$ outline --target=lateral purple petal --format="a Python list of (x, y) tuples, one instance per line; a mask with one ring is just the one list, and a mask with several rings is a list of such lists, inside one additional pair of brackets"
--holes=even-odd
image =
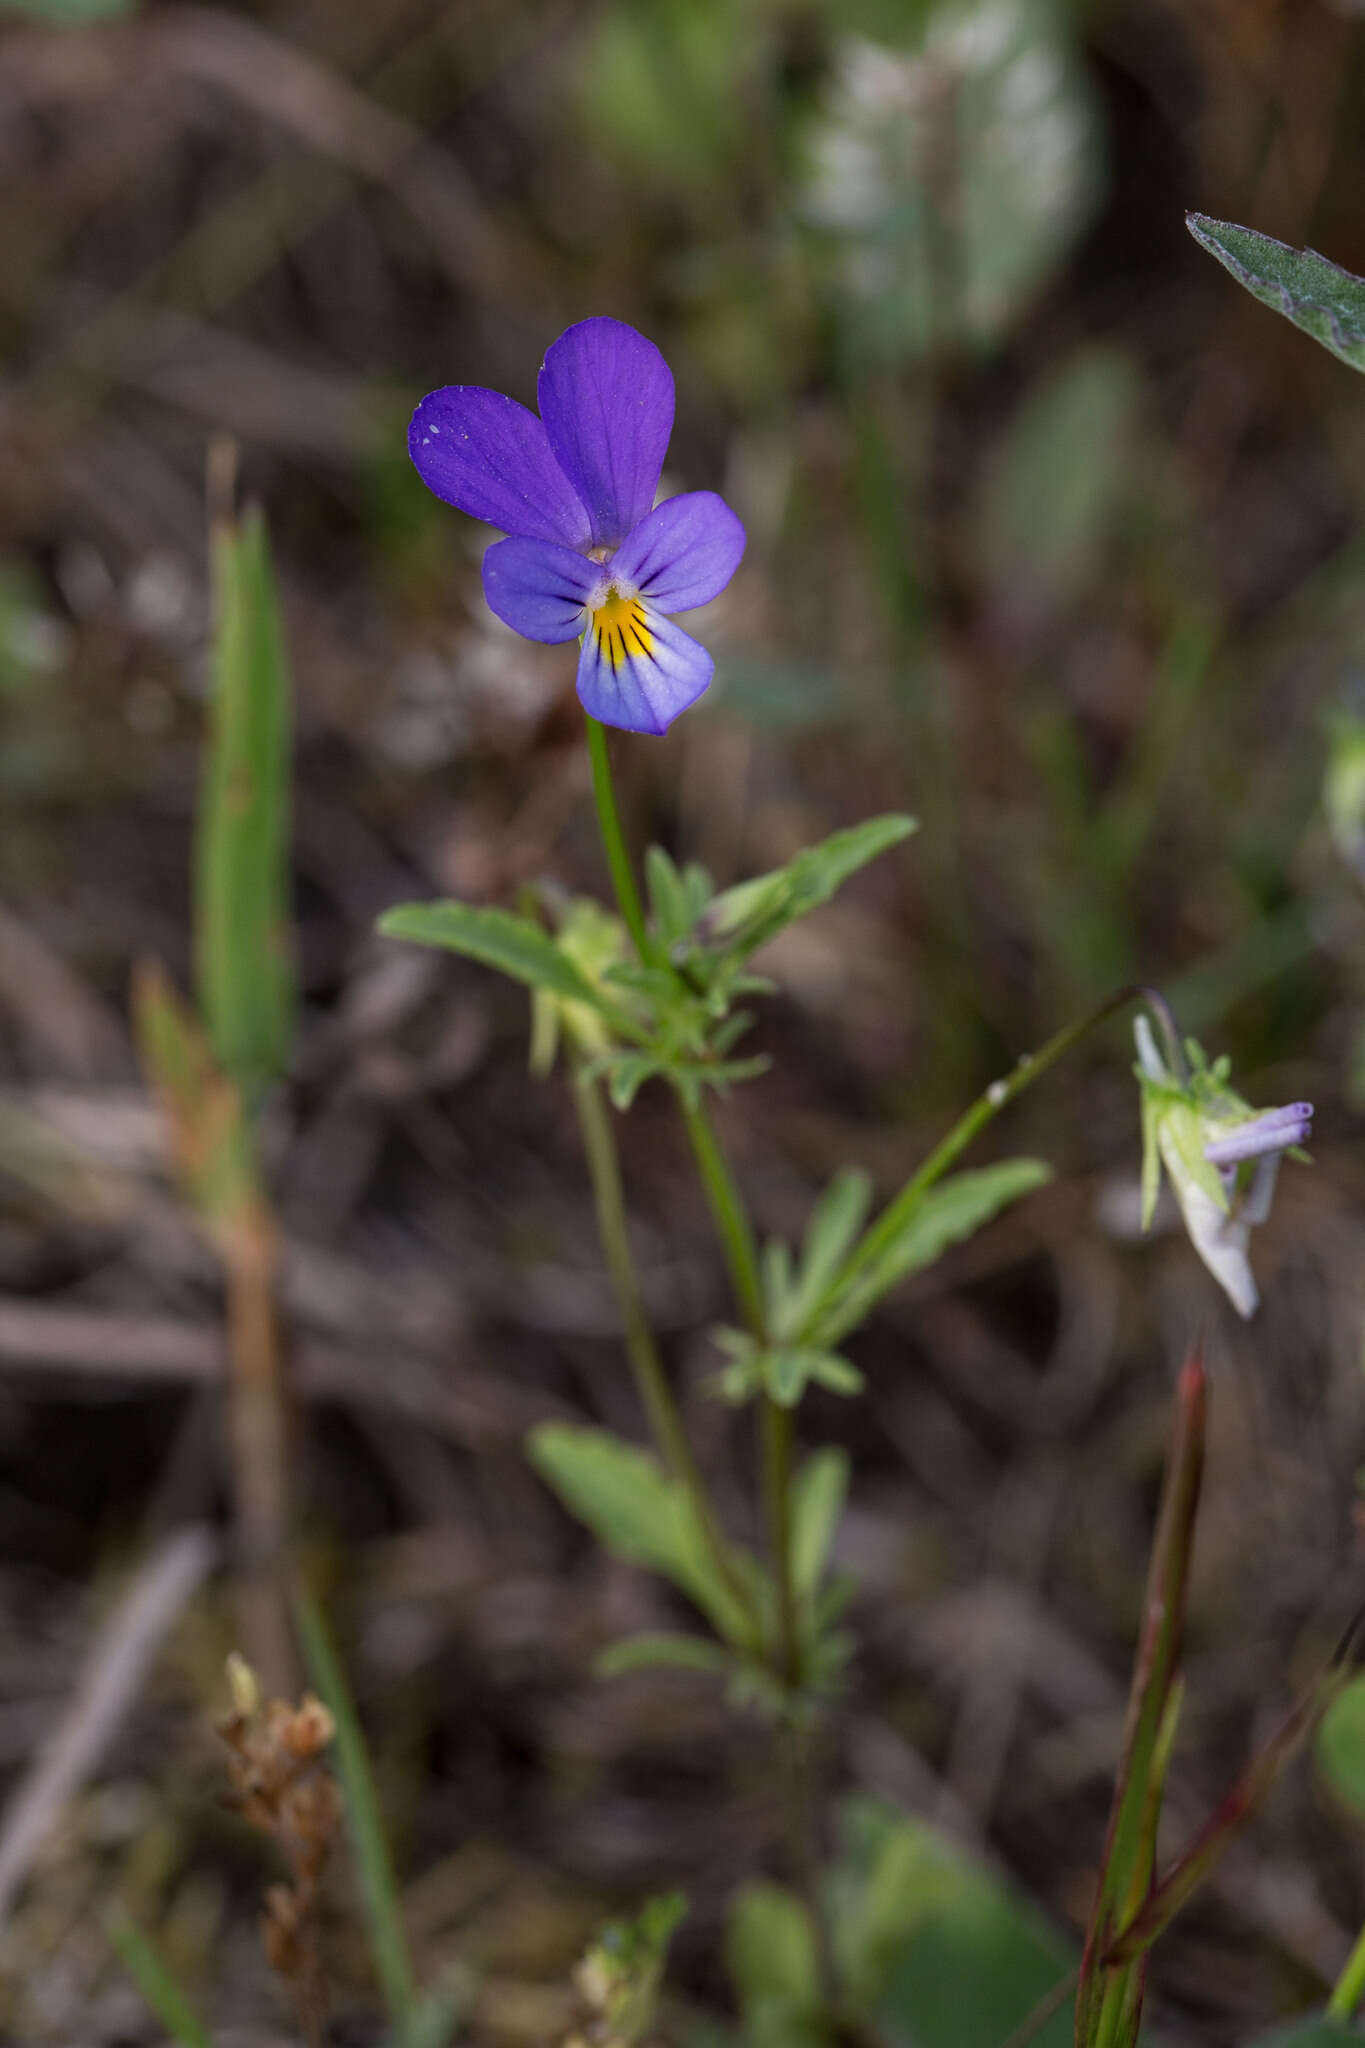
[(548, 541), (518, 535), (493, 544), (484, 555), (482, 569), (485, 598), (495, 614), (518, 633), (542, 643), (557, 644), (575, 638), (584, 628), (583, 606), (589, 591), (601, 582), (601, 568), (573, 550)]
[(663, 613), (685, 611), (707, 603), (724, 591), (738, 565), (746, 544), (745, 528), (729, 506), (714, 492), (680, 494), (653, 509), (629, 535), (610, 563), (611, 572), (631, 583)]
[(580, 656), (577, 683), (579, 698), (588, 712), (603, 723), (638, 733), (660, 734), (706, 690), (714, 672), (714, 663), (707, 651), (663, 615), (646, 606), (645, 618), (650, 644), (649, 654), (627, 654), (614, 664), (593, 631), (587, 633)]
[(538, 382), (538, 403), (554, 456), (590, 513), (593, 545), (615, 547), (651, 510), (673, 422), (674, 378), (657, 348), (634, 329), (613, 319), (598, 316), (569, 328), (547, 351)]
[(545, 428), (537, 417), (511, 398), (482, 387), (448, 386), (427, 395), (415, 410), (409, 430), (409, 454), (423, 480), (435, 494), (470, 515), (508, 533), (584, 549), (591, 539), (588, 512), (553, 454)]

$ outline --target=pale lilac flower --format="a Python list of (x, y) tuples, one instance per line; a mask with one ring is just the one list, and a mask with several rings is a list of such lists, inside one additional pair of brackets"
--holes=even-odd
[(744, 527), (723, 500), (711, 492), (687, 493), (653, 505), (675, 412), (673, 378), (657, 348), (634, 329), (610, 318), (592, 318), (570, 328), (548, 349), (538, 380), (539, 418), (511, 398), (481, 387), (451, 386), (432, 393), (416, 409), (409, 432), (409, 454), (423, 479), (438, 496), (510, 536), (488, 548), (482, 568), (486, 599), (498, 617), (528, 638), (553, 645), (583, 636), (577, 690), (586, 711), (603, 722), (637, 732), (660, 733), (708, 687), (715, 666), (709, 653), (671, 622), (671, 614), (708, 603), (726, 587), (744, 551)]
[(1311, 1137), (1313, 1105), (1298, 1102), (1257, 1114), (1229, 1085), (1225, 1059), (1209, 1065), (1197, 1045), (1187, 1044), (1193, 1068), (1186, 1076), (1173, 1073), (1157, 1051), (1146, 1017), (1139, 1017), (1135, 1025), (1144, 1127), (1143, 1206), (1144, 1226), (1150, 1222), (1161, 1166), (1165, 1167), (1193, 1246), (1242, 1316), (1251, 1317), (1260, 1301), (1249, 1259), (1250, 1232), (1268, 1219), (1281, 1157)]

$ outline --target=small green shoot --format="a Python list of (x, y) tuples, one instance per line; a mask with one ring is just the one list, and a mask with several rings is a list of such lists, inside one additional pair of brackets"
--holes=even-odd
[(238, 523), (218, 523), (212, 541), (217, 616), (210, 734), (199, 813), (195, 871), (196, 972), (202, 1013), (219, 1063), (251, 1099), (283, 1071), (292, 1047), (295, 995), (289, 896), (291, 689), (278, 600), (263, 517), (253, 508)]
[(109, 1939), (148, 2006), (176, 2043), (185, 2048), (213, 2048), (210, 2033), (193, 2009), (188, 1998), (150, 1939), (125, 1912), (119, 1911), (109, 1917), (106, 1928)]
[(345, 1802), (345, 1820), (356, 1864), (372, 1956), (386, 2007), (400, 2048), (409, 2048), (421, 2007), (403, 1928), (398, 1891), (364, 1735), (320, 1606), (301, 1588), (295, 1596), (295, 1618), (310, 1678), (335, 1722), (334, 1755)]

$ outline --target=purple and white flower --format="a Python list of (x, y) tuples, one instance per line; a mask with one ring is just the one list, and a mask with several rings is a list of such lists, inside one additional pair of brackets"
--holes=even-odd
[(1192, 1041), (1186, 1048), (1196, 1061), (1190, 1074), (1175, 1074), (1158, 1052), (1146, 1017), (1137, 1018), (1135, 1028), (1144, 1128), (1143, 1223), (1150, 1224), (1161, 1166), (1165, 1168), (1194, 1248), (1243, 1318), (1252, 1316), (1260, 1302), (1249, 1258), (1251, 1231), (1268, 1220), (1281, 1158), (1311, 1138), (1313, 1106), (1301, 1101), (1257, 1114), (1228, 1084), (1225, 1060), (1210, 1067)]
[(710, 654), (672, 622), (672, 614), (705, 604), (725, 590), (744, 552), (745, 528), (723, 500), (712, 491), (683, 494), (653, 505), (675, 412), (673, 377), (657, 348), (633, 328), (609, 318), (591, 318), (568, 329), (547, 352), (538, 380), (539, 419), (512, 398), (478, 386), (447, 386), (422, 399), (409, 428), (409, 453), (424, 482), (441, 498), (509, 536), (488, 548), (483, 560), (484, 595), (497, 616), (527, 638), (552, 645), (582, 636), (577, 690), (586, 711), (604, 723), (640, 733), (661, 733), (706, 690), (715, 669)]

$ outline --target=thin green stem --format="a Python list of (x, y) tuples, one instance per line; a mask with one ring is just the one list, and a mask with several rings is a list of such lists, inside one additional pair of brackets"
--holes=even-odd
[(643, 910), (622, 828), (610, 765), (605, 727), (591, 715), (586, 715), (586, 724), (595, 802), (603, 845), (618, 906), (639, 958), (648, 965), (655, 957), (648, 933)]
[(686, 1490), (711, 1559), (725, 1587), (747, 1616), (752, 1606), (720, 1530), (711, 1500), (687, 1439), (647, 1315), (629, 1243), (623, 1188), (611, 1120), (597, 1083), (579, 1069), (574, 1076), (575, 1101), (592, 1184), (599, 1236), (622, 1318), (628, 1357), (657, 1449), (670, 1474)]
[(769, 1541), (778, 1596), (778, 1649), (784, 1683), (794, 1692), (801, 1684), (801, 1654), (792, 1557), (791, 1499), (794, 1427), (792, 1410), (781, 1406), (768, 1394), (764, 1394), (760, 1414), (762, 1486)]
[(698, 1169), (720, 1240), (738, 1304), (751, 1334), (762, 1341), (767, 1330), (756, 1242), (745, 1204), (723, 1155), (703, 1103), (678, 1091), (678, 1098)]
[[(748, 1213), (703, 1103), (679, 1092), (679, 1101), (698, 1169), (726, 1258), (737, 1301), (752, 1335), (761, 1343), (766, 1337), (766, 1320), (755, 1237)], [(793, 1689), (800, 1683), (800, 1646), (792, 1561), (791, 1502), (793, 1415), (765, 1393), (760, 1410), (760, 1482), (778, 1597), (780, 1677)]]
[(1127, 985), (1054, 1035), (1036, 1054), (1023, 1054), (1011, 1074), (992, 1083), (975, 1101), (894, 1198), (845, 1263), (840, 1275), (841, 1287), (871, 1266), (893, 1245), (922, 1199), (992, 1120), (1091, 1030), (1134, 1001), (1146, 1001), (1156, 1014), (1178, 1073), (1184, 1071), (1183, 1057), (1170, 1009), (1158, 991), (1141, 985)]
[(1346, 2021), (1353, 2018), (1365, 1995), (1365, 1928), (1357, 1940), (1334, 1988), (1327, 2008), (1328, 2016)]

